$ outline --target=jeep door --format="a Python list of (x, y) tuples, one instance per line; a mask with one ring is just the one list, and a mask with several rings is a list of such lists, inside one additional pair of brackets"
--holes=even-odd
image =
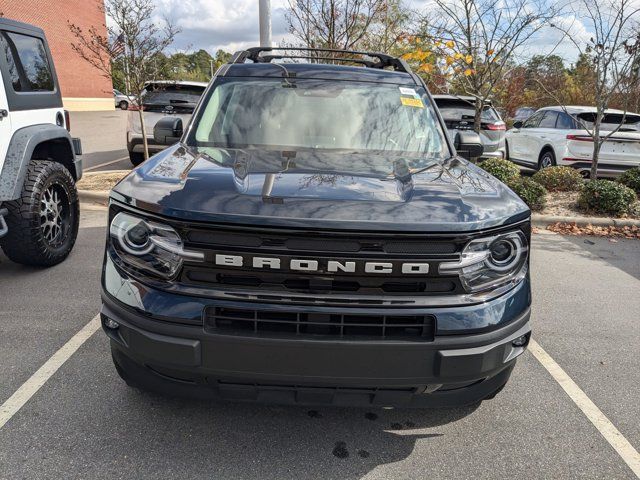
[(2, 168), (4, 163), (9, 143), (11, 139), (11, 123), (7, 98), (5, 92), (4, 85), (2, 81), (2, 77), (5, 73), (0, 69), (0, 173), (2, 172)]

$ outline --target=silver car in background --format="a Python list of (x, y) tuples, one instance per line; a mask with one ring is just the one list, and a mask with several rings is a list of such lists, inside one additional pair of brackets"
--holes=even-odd
[[(432, 95), (443, 118), (450, 136), (453, 139), (459, 130), (474, 130), (475, 104), (475, 98), (471, 96), (441, 95)], [(484, 150), (481, 158), (505, 158), (505, 141), (506, 125), (494, 107), (490, 103), (484, 106), (481, 118), (480, 135)]]
[[(190, 81), (151, 81), (146, 83), (141, 99), (141, 107), (144, 117), (147, 141), (150, 155), (163, 150), (166, 146), (157, 144), (154, 139), (153, 130), (155, 125), (158, 120), (168, 115), (174, 115), (182, 119), (184, 126), (188, 124), (194, 110), (208, 84), (204, 82)], [(137, 105), (130, 105), (127, 126), (127, 147), (131, 162), (135, 167), (144, 161), (142, 129), (141, 128), (139, 114)]]
[(119, 91), (120, 90), (113, 89), (114, 99), (116, 108), (120, 108), (122, 110), (128, 110), (129, 105), (133, 103), (133, 97), (125, 94)]

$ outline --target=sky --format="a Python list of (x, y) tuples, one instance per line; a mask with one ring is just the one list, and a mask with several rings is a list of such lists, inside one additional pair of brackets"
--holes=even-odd
[[(196, 51), (202, 47), (213, 54), (219, 49), (231, 52), (259, 44), (258, 15), (258, 0), (158, 0), (156, 12), (168, 18), (182, 30), (171, 48), (177, 51)], [(579, 52), (571, 41), (565, 40), (559, 43), (562, 35), (558, 29), (546, 27), (533, 38), (528, 48), (519, 53), (525, 59), (535, 54), (547, 54), (552, 52), (564, 58), (567, 63), (575, 61)], [(274, 45), (291, 38), (288, 30), (285, 16), (287, 0), (271, 0), (272, 12), (272, 36)], [(590, 36), (589, 31), (579, 19), (570, 13), (554, 20), (555, 24), (571, 31), (571, 37), (579, 43), (586, 43)], [(410, 8), (422, 11), (429, 8), (429, 0), (406, 0)]]

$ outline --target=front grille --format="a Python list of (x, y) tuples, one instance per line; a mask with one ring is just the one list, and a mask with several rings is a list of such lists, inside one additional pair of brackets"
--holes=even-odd
[(439, 255), (454, 254), (459, 251), (460, 242), (449, 240), (429, 240), (422, 238), (403, 238), (399, 236), (383, 236), (355, 234), (346, 235), (344, 239), (327, 232), (292, 232), (288, 234), (284, 234), (273, 231), (247, 232), (219, 230), (189, 229), (186, 233), (186, 242), (195, 245), (228, 248), (259, 249), (260, 251), (287, 252), (312, 252), (316, 254), (331, 254), (338, 253), (363, 255), (368, 254), (383, 253), (400, 255), (404, 254), (419, 255)]
[(401, 339), (425, 341), (433, 341), (435, 332), (435, 317), (428, 315), (379, 315), (339, 313), (324, 313), (220, 307), (210, 307), (205, 312), (205, 329), (213, 333), (238, 335), (257, 334), (261, 336), (290, 336), (323, 337), (363, 339)]
[(420, 293), (427, 295), (436, 295), (449, 294), (457, 291), (459, 287), (457, 279), (449, 278), (426, 277), (416, 280), (401, 277), (347, 276), (323, 276), (297, 275), (292, 273), (280, 274), (264, 271), (259, 272), (250, 270), (241, 271), (219, 270), (215, 268), (204, 268), (189, 264), (184, 270), (182, 277), (183, 283), (202, 286), (239, 287), (253, 287), (272, 292), (329, 293), (334, 292), (350, 292), (362, 294), (372, 294), (387, 293), (391, 294)]
[[(390, 235), (367, 233), (324, 232), (270, 229), (212, 228), (187, 227), (180, 231), (188, 248), (201, 251), (205, 254), (205, 263), (192, 263), (186, 262), (179, 279), (180, 283), (194, 287), (224, 289), (238, 291), (247, 290), (278, 294), (317, 294), (350, 293), (363, 296), (452, 295), (463, 293), (463, 289), (457, 276), (443, 276), (438, 274), (438, 263), (442, 261), (456, 261), (467, 238), (413, 234)], [(344, 262), (394, 262), (394, 272), (385, 275), (366, 273), (359, 267), (357, 272), (331, 271), (324, 268), (329, 260)], [(292, 258), (318, 261), (322, 267), (316, 271), (294, 271), (283, 266)], [(404, 262), (429, 263), (429, 272), (425, 274), (402, 274), (399, 270), (399, 265)], [(278, 269), (264, 268), (253, 268), (250, 264), (252, 257), (267, 257), (281, 260), (283, 267)], [(240, 267), (220, 265), (214, 262), (216, 254), (243, 256), (245, 263)]]

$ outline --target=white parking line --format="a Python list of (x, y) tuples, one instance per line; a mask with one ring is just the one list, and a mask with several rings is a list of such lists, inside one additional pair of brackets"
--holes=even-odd
[(86, 168), (83, 168), (83, 172), (86, 172), (94, 170), (103, 167), (107, 166), (126, 160), (130, 157), (123, 157), (118, 159), (107, 162), (90, 167)]
[(4, 402), (0, 408), (0, 430), (29, 400), (84, 343), (99, 329), (101, 324), (99, 315), (97, 315), (44, 363), (9, 399)]
[(640, 477), (640, 454), (592, 401), (587, 396), (584, 392), (535, 340), (530, 339), (529, 349), (534, 356), (559, 384), (571, 399), (621, 457), (639, 479)]

